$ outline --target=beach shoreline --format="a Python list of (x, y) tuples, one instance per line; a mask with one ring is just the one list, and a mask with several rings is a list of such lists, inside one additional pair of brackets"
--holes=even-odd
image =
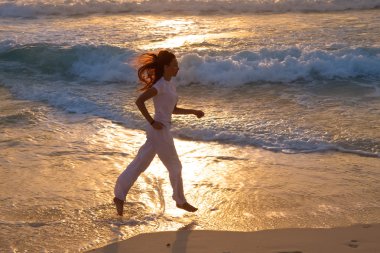
[[(115, 180), (145, 141), (146, 137), (144, 130), (130, 129), (109, 120), (72, 114), (65, 114), (41, 103), (14, 99), (4, 90), (3, 104), (10, 115), (17, 115), (18, 109), (28, 107), (31, 113), (22, 113), (19, 120), (28, 120), (27, 116), (39, 115), (43, 112), (44, 117), (30, 119), (30, 124), (13, 124), (10, 116), (8, 124), (3, 126), (7, 137), (4, 149), (7, 159), (2, 162), (4, 177), (2, 192), (3, 197), (1, 235), (8, 240), (0, 243), (0, 248), (5, 252), (13, 250), (82, 252), (139, 235), (150, 236), (142, 233), (153, 233), (167, 231), (192, 231), (189, 236), (205, 233), (206, 238), (216, 231), (237, 231), (254, 234), (258, 231), (292, 228), (328, 228), (358, 224), (375, 224), (379, 223), (378, 194), (378, 159), (339, 152), (326, 152), (302, 154), (286, 154), (253, 147), (232, 145), (215, 142), (203, 142), (179, 138), (178, 131), (174, 128), (175, 142), (183, 167), (184, 188), (189, 201), (200, 209), (193, 215), (175, 207), (175, 203), (171, 198), (171, 188), (166, 167), (156, 158), (132, 188), (126, 201), (125, 217), (119, 218), (111, 199)], [(178, 246), (174, 239), (164, 243), (164, 250), (174, 252)], [(303, 252), (304, 248), (285, 249), (281, 246), (270, 252)], [(353, 235), (339, 242), (345, 245), (352, 240), (365, 243), (364, 239)], [(217, 252), (236, 252), (238, 247), (221, 249)], [(176, 232), (167, 232), (173, 234), (171, 238), (176, 238)], [(236, 244), (246, 245), (238, 239)], [(45, 241), (46, 235), (52, 239)], [(202, 246), (196, 249), (209, 248)], [(172, 245), (166, 248), (168, 242)]]
[(300, 253), (305, 252), (332, 252), (336, 253), (351, 252), (366, 252), (371, 253), (380, 251), (380, 244), (377, 237), (380, 233), (380, 224), (358, 224), (348, 227), (324, 228), (293, 228), (264, 230), (252, 232), (221, 231), (203, 230), (182, 230), (140, 234), (129, 239), (110, 244), (106, 246), (88, 251), (93, 253), (140, 252), (155, 252), (198, 253), (227, 252), (231, 253), (256, 252)]

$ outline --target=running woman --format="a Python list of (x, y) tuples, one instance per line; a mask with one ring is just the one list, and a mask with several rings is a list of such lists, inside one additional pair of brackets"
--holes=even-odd
[[(184, 193), (181, 173), (182, 165), (177, 154), (172, 135), (170, 131), (171, 127), (171, 118), (172, 114), (193, 114), (199, 118), (204, 117), (204, 112), (200, 110), (177, 108), (178, 97), (175, 84), (171, 79), (177, 75), (179, 69), (177, 60), (174, 54), (166, 50), (162, 50), (158, 54), (150, 53), (146, 53), (139, 56), (138, 61), (140, 65), (138, 69), (138, 76), (143, 86), (140, 90), (143, 91), (136, 100), (136, 104), (142, 114), (148, 122), (146, 131), (147, 137), (146, 141), (140, 149), (134, 159), (118, 177), (114, 189), (114, 202), (118, 215), (122, 216), (124, 203), (127, 194), (130, 189), (141, 173), (146, 170), (157, 153), (160, 159), (168, 170), (171, 185), (173, 189), (173, 193), (172, 197), (175, 202), (177, 207), (193, 213), (198, 209), (187, 202)], [(155, 112), (153, 119), (145, 106), (145, 101), (153, 98)]]

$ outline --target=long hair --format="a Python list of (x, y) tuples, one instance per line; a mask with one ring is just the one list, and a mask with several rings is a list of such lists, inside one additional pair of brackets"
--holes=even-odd
[(145, 91), (151, 87), (163, 76), (164, 72), (164, 65), (169, 65), (174, 58), (176, 58), (174, 54), (166, 50), (161, 50), (158, 54), (154, 53), (145, 53), (141, 55), (137, 58), (138, 72), (138, 77), (140, 81), (143, 86), (139, 91)]

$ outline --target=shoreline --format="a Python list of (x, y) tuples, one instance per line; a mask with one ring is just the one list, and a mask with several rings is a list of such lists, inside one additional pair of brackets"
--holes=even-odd
[[(12, 97), (5, 96), (3, 103), (9, 105), (7, 115), (17, 115), (9, 118), (9, 123), (4, 125), (3, 146), (4, 153), (2, 189), (3, 203), (1, 210), (3, 223), (0, 227), (0, 234), (7, 240), (0, 244), (1, 252), (29, 250), (35, 252), (83, 252), (138, 235), (150, 238), (151, 234), (140, 234), (162, 231), (170, 240), (162, 244), (161, 239), (142, 252), (182, 252), (199, 252), (202, 248), (207, 252), (213, 252), (213, 245), (223, 245), (220, 241), (230, 243), (214, 252), (257, 252), (250, 249), (253, 239), (247, 239), (248, 245), (241, 235), (269, 229), (303, 228), (320, 228), (379, 223), (379, 175), (377, 159), (336, 152), (297, 154), (292, 155), (246, 146), (242, 147), (214, 142), (200, 142), (175, 138), (176, 147), (183, 166), (184, 189), (189, 202), (200, 208), (196, 214), (188, 214), (177, 208), (171, 197), (172, 190), (167, 170), (157, 156), (132, 188), (127, 200), (125, 218), (118, 217), (112, 202), (112, 194), (115, 180), (133, 158), (146, 139), (144, 131), (126, 128), (107, 119), (66, 113), (39, 102), (29, 101), (12, 101)], [(257, 241), (258, 252), (306, 252), (302, 240), (295, 234), (293, 239), (284, 239), (286, 244), (293, 240), (291, 245), (277, 245), (278, 238), (283, 238), (276, 233)], [(350, 248), (347, 243), (367, 242), (363, 238), (351, 233), (350, 237), (330, 243), (331, 247), (319, 252), (340, 252), (328, 250), (337, 243), (348, 253)], [(369, 250), (361, 244), (354, 251), (379, 252), (379, 250)], [(199, 237), (207, 239), (206, 243), (195, 241)], [(266, 239), (268, 244), (265, 248), (259, 248)], [(326, 244), (321, 238), (316, 246)], [(225, 231), (244, 231), (237, 234)], [(144, 239), (140, 245), (152, 241)], [(24, 113), (23, 108), (31, 108)], [(23, 112), (19, 118), (19, 111)]]
[(378, 239), (380, 232), (380, 223), (373, 224), (358, 224), (347, 227), (325, 228), (292, 228), (265, 230), (250, 232), (215, 231), (211, 230), (186, 230), (170, 231), (150, 233), (143, 233), (123, 241), (116, 242), (103, 247), (86, 251), (92, 253), (141, 252), (204, 253), (220, 252), (229, 253), (257, 252), (297, 253), (303, 253), (332, 252), (336, 253), (355, 252), (369, 253), (380, 252), (380, 243)]

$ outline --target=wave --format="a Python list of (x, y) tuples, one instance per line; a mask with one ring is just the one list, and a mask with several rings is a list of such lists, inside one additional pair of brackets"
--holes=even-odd
[[(130, 83), (134, 86), (137, 80), (135, 70), (127, 63), (138, 53), (129, 49), (107, 46), (78, 45), (71, 47), (47, 44), (18, 45), (12, 41), (0, 42), (0, 84), (10, 89), (16, 97), (33, 101), (41, 101), (68, 113), (101, 117), (130, 128), (143, 129), (140, 115), (136, 115), (131, 108), (124, 101), (129, 94), (116, 95), (126, 88), (121, 83)], [(195, 82), (205, 85), (221, 85), (234, 87), (261, 80), (268, 82), (288, 82), (308, 79), (312, 81), (317, 79), (352, 78), (380, 78), (380, 48), (344, 48), (332, 50), (312, 50), (294, 47), (286, 49), (263, 49), (256, 52), (246, 51), (231, 55), (203, 56), (193, 53), (180, 55), (180, 74), (177, 81), (184, 85), (190, 85)], [(379, 149), (380, 143), (374, 138), (333, 139), (325, 136), (318, 130), (314, 132), (300, 128), (291, 133), (283, 130), (293, 126), (285, 122), (279, 127), (271, 127), (275, 124), (266, 122), (261, 125), (258, 121), (255, 130), (244, 124), (240, 127), (230, 121), (230, 128), (223, 121), (219, 126), (212, 119), (206, 124), (189, 126), (177, 121), (175, 133), (178, 137), (187, 139), (256, 146), (273, 151), (288, 153), (302, 153), (328, 151), (348, 152), (367, 156), (380, 157)], [(0, 115), (0, 121), (7, 125), (24, 123), (31, 124), (38, 122), (39, 114), (29, 110), (9, 115)], [(313, 86), (325, 82), (313, 82)]]
[(184, 55), (181, 59), (181, 68), (180, 83), (189, 83), (218, 84), (226, 86), (235, 86), (255, 82), (273, 82), (288, 83), (298, 81), (329, 80), (340, 79), (365, 78), (380, 78), (380, 73), (378, 70), (380, 67), (380, 48), (348, 48), (330, 51), (331, 50), (322, 50), (310, 49), (299, 47), (292, 47), (283, 49), (262, 49), (257, 52), (247, 51), (240, 52), (230, 56), (200, 56), (196, 54), (190, 54)]
[(137, 0), (95, 0), (91, 1), (83, 0), (60, 1), (54, 0), (37, 0), (31, 1), (21, 0), (9, 1), (0, 1), (0, 17), (33, 17), (51, 15), (62, 15), (66, 16), (81, 15), (87, 15), (97, 13), (103, 14), (122, 13), (178, 13), (203, 14), (246, 13), (250, 13), (273, 12), (277, 13), (290, 12), (322, 12), (333, 11), (356, 10), (375, 9), (380, 7), (380, 0), (364, 0), (358, 1), (336, 0), (238, 0)]
[(9, 40), (0, 42), (0, 59), (3, 69), (14, 70), (14, 71), (25, 70), (48, 75), (58, 75), (62, 77), (73, 78), (80, 78), (88, 80), (103, 82), (112, 81), (135, 81), (135, 71), (127, 63), (136, 52), (121, 48), (109, 46), (102, 46), (80, 45), (69, 47), (62, 45), (46, 44), (42, 43), (23, 45), (19, 45), (13, 41)]
[[(364, 78), (379, 80), (380, 76), (380, 47), (365, 47), (347, 48), (333, 47), (326, 49), (309, 49), (305, 47), (294, 47), (279, 49), (264, 48), (257, 51), (243, 51), (235, 53), (212, 56), (193, 53), (179, 55), (180, 71), (176, 81), (181, 85), (188, 85), (194, 83), (210, 85), (237, 86), (257, 82), (271, 82), (288, 83), (300, 81), (326, 80)], [(23, 73), (21, 72), (44, 74), (65, 78), (80, 79), (97, 82), (116, 82), (137, 83), (136, 71), (130, 64), (132, 59), (139, 53), (130, 49), (108, 46), (78, 45), (70, 47), (60, 45), (44, 44), (37, 44), (19, 45), (12, 41), (1, 41), (0, 46), (0, 61), (1, 71)]]

